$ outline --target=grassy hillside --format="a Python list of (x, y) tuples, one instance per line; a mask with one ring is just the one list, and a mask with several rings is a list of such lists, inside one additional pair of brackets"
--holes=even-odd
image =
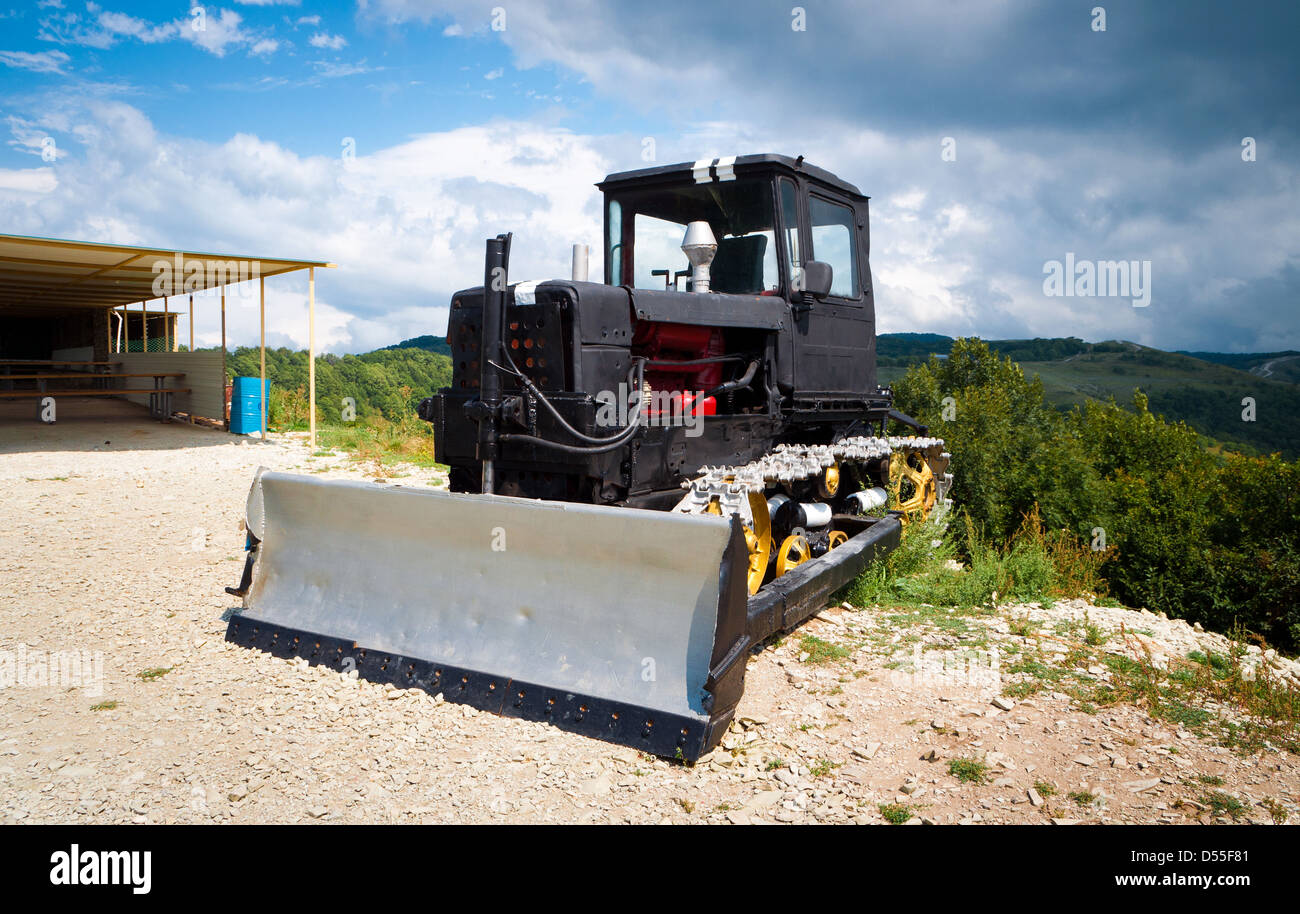
[[(1090, 401), (1105, 401), (1112, 397), (1122, 404), (1128, 403), (1135, 388), (1147, 394), (1151, 411), (1174, 421), (1184, 421), (1201, 434), (1229, 448), (1249, 454), (1279, 452), (1292, 459), (1300, 454), (1300, 425), (1290, 420), (1300, 409), (1300, 386), (1287, 380), (1289, 368), (1300, 378), (1300, 353), (1221, 355), (1216, 361), (1181, 353), (1165, 352), (1125, 342), (1086, 343), (1074, 338), (1049, 340), (1013, 340), (989, 341), (990, 349), (1019, 363), (1025, 372), (1042, 380), (1047, 401), (1060, 409)], [(921, 349), (915, 334), (881, 335), (877, 349), (891, 354), (890, 361), (881, 360), (881, 382), (894, 383), (906, 372), (899, 364), (921, 363), (926, 356), (903, 356)], [(1244, 421), (1242, 400), (1254, 397), (1256, 414), (1253, 422)], [(924, 340), (931, 352), (944, 352), (940, 338)], [(1270, 365), (1272, 376), (1263, 377), (1248, 370)]]
[[(357, 419), (380, 417), (396, 421), (413, 414), (420, 400), (451, 383), (451, 363), (448, 356), (416, 347), (394, 347), (357, 355), (324, 355), (317, 358), (316, 398), (318, 418), (325, 423), (340, 422), (345, 397), (354, 401)], [(267, 351), (267, 375), (271, 385), (272, 425), (296, 426), (306, 421), (307, 353), (282, 348)], [(259, 376), (259, 352), (256, 348), (242, 347), (227, 355), (227, 371), (232, 376)]]
[(419, 349), (443, 355), (450, 356), (451, 352), (450, 346), (444, 337), (429, 335), (423, 335), (418, 337), (405, 340), (399, 343), (386, 347), (382, 351), (405, 349)]
[[(1146, 393), (1152, 411), (1173, 421), (1183, 421), (1212, 442), (1246, 454), (1280, 452), (1289, 458), (1300, 456), (1300, 424), (1293, 421), (1300, 409), (1300, 381), (1300, 353), (1221, 354), (1165, 352), (1125, 342), (1088, 343), (1077, 338), (988, 341), (989, 349), (1020, 364), (1026, 372), (1042, 380), (1046, 402), (1062, 410), (1084, 402), (1114, 400), (1128, 405), (1136, 388)], [(363, 355), (323, 356), (318, 359), (317, 404), (322, 421), (338, 421), (344, 396), (355, 399), (358, 417), (381, 416), (394, 421), (413, 412), (417, 402), (450, 382), (451, 365), (447, 343), (443, 337), (424, 335)], [(902, 377), (908, 366), (925, 362), (933, 354), (947, 355), (954, 340), (938, 333), (883, 334), (877, 339), (881, 382), (890, 384)], [(280, 349), (268, 351), (268, 374), (280, 400), (307, 386), (306, 353)], [(228, 357), (231, 375), (257, 375), (257, 349), (240, 348)], [(1243, 398), (1255, 398), (1255, 422), (1243, 421)], [(287, 412), (298, 413), (286, 402)]]

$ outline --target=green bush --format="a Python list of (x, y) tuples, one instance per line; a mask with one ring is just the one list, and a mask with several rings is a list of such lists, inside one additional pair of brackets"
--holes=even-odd
[[(1194, 430), (1182, 423), (1171, 423), (1150, 412), (1146, 396), (1136, 391), (1130, 408), (1096, 401), (1063, 413), (1044, 403), (1041, 384), (978, 339), (957, 339), (948, 358), (912, 367), (894, 386), (898, 408), (926, 422), (952, 453), (953, 497), (981, 535), (956, 545), (970, 566), (963, 599), (972, 598), (1010, 576), (1020, 592), (1042, 590), (1050, 578), (1039, 556), (1044, 547), (1062, 549), (1052, 563), (1057, 575), (1070, 564), (1086, 578), (1099, 576), (1118, 600), (1228, 631), (1240, 626), (1291, 652), (1300, 647), (1300, 465), (1281, 458), (1212, 453)], [(1018, 532), (1024, 517), (1041, 514), (1044, 544), (1027, 544)], [(1100, 544), (1104, 537), (1104, 561), (1092, 567), (1070, 543)], [(1080, 589), (1078, 584), (1062, 588), (1059, 580), (1045, 589)], [(945, 419), (945, 397), (952, 408)]]

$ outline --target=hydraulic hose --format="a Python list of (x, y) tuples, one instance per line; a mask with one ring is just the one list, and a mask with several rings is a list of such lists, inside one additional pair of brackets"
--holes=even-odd
[(744, 374), (738, 379), (724, 383), (704, 393), (705, 398), (747, 387), (751, 384), (756, 373), (759, 364), (758, 360), (751, 360)]
[(543, 405), (564, 430), (587, 445), (568, 445), (531, 435), (513, 434), (500, 435), (501, 439), (521, 442), (548, 447), (570, 453), (581, 454), (604, 453), (621, 446), (631, 439), (639, 427), (640, 413), (643, 401), (641, 396), (646, 360), (638, 357), (629, 371), (628, 379), (636, 398), (629, 415), (629, 426), (612, 436), (604, 437), (589, 436), (575, 428), (564, 418), (549, 400), (513, 362), (507, 352), (508, 370), (513, 372), (526, 387)]

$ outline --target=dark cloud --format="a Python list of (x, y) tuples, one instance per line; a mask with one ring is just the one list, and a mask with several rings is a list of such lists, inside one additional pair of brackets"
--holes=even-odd
[[(653, 4), (549, 3), (544, 10), (512, 7), (503, 39), (523, 67), (552, 62), (581, 72), (610, 104), (643, 112), (648, 122), (663, 125), (659, 151), (680, 157), (768, 150), (805, 153), (874, 195), (873, 263), (881, 277), (881, 308), (921, 329), (1126, 338), (1168, 347), (1300, 346), (1296, 289), (1288, 277), (1300, 232), (1297, 141), (1300, 58), (1293, 49), (1300, 7), (1291, 2), (1022, 2), (804, 3), (806, 32), (792, 30), (791, 2), (714, 5), (667, 0)], [(1081, 259), (1151, 260), (1155, 295), (1149, 309), (1134, 309), (1123, 301), (1048, 299), (1041, 293), (1042, 264), (1069, 252)], [(452, 17), (470, 29), (487, 20), (489, 3), (420, 3), (414, 18)], [(413, 17), (402, 1), (372, 3), (394, 22)], [(958, 161), (941, 162), (938, 145), (945, 135), (957, 139)], [(1240, 142), (1249, 135), (1257, 144), (1257, 162), (1243, 162)], [(1105, 7), (1106, 31), (1094, 31), (1093, 6)], [(1252, 294), (1231, 302), (1226, 293), (1245, 286)], [(625, 167), (641, 165), (630, 143)]]

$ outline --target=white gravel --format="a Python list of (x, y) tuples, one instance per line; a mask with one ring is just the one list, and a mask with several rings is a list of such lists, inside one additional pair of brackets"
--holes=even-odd
[[(397, 691), (226, 644), (225, 619), (238, 602), (222, 592), (242, 571), (241, 511), (256, 466), (361, 478), (368, 469), (337, 458), (312, 458), (300, 441), (264, 445), (209, 431), (139, 422), (32, 430), (0, 428), (0, 533), (5, 569), (0, 590), (0, 663), (57, 652), (102, 658), (99, 683), (23, 682), (0, 689), (0, 822), (881, 822), (880, 804), (904, 802), (920, 822), (1197, 821), (1207, 814), (1182, 802), (1198, 795), (1190, 776), (1207, 772), (1249, 803), (1272, 800), (1295, 813), (1299, 784), (1294, 758), (1281, 752), (1239, 757), (1122, 706), (1084, 715), (1061, 696), (1040, 694), (1005, 711), (993, 705), (999, 685), (903, 674), (884, 653), (863, 648), (845, 660), (818, 666), (799, 662), (801, 635), (848, 642), (870, 636), (906, 648), (909, 630), (878, 611), (832, 613), (752, 657), (738, 722), (722, 748), (691, 768), (536, 724), (479, 713), (416, 691)], [(1085, 613), (1100, 625), (1150, 631), (1150, 640), (1172, 657), (1208, 641), (1189, 627), (1129, 611), (1067, 603), (1046, 611), (1026, 606), (1004, 614), (1062, 619)], [(963, 784), (948, 774), (947, 759), (981, 757), (991, 768), (988, 784)], [(1081, 809), (1061, 798), (1083, 785), (1103, 799)], [(438, 484), (438, 473), (413, 467), (402, 485)], [(1047, 799), (1030, 792), (1038, 781), (1054, 782), (1061, 794)], [(1251, 820), (1271, 821), (1261, 806), (1249, 806)], [(141, 671), (171, 668), (150, 682)]]

